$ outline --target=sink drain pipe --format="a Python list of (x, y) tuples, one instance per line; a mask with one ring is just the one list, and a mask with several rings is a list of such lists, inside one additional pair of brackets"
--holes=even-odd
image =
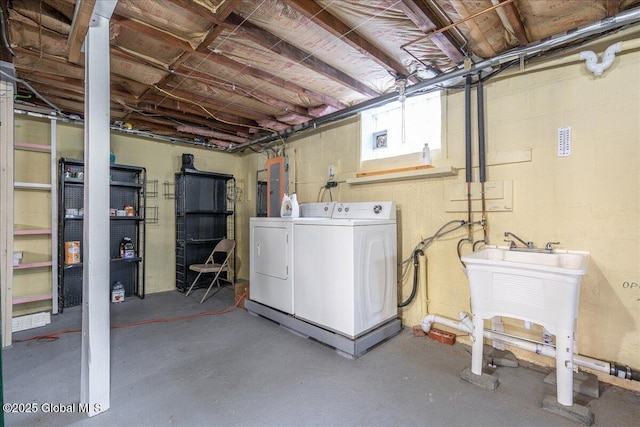
[[(574, 353), (573, 358), (574, 365), (605, 373), (623, 379), (640, 381), (640, 370), (624, 365), (613, 362), (607, 362)], [(483, 336), (487, 339), (501, 342), (507, 345), (555, 359), (556, 357), (556, 350), (555, 346), (527, 340), (497, 331), (484, 329)], [(458, 321), (433, 314), (425, 316), (421, 325), (424, 332), (428, 334), (432, 324), (436, 323), (471, 334), (473, 331), (473, 324), (470, 316), (464, 312), (460, 312)]]

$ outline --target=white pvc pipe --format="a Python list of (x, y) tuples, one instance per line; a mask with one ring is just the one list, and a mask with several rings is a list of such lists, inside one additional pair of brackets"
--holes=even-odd
[(594, 74), (594, 76), (601, 76), (604, 71), (611, 66), (615, 58), (615, 53), (621, 52), (622, 42), (617, 42), (606, 49), (603, 55), (601, 62), (598, 62), (598, 57), (596, 53), (592, 51), (584, 51), (580, 52), (579, 58), (586, 61), (586, 68)]
[(425, 333), (428, 333), (433, 323), (437, 323), (442, 325), (468, 333), (473, 333), (473, 325), (471, 319), (467, 313), (461, 312), (459, 314), (459, 321), (454, 320), (444, 317), (432, 314), (425, 316), (422, 322), (422, 328)]
[[(495, 331), (484, 329), (483, 336), (488, 339), (498, 341), (510, 346), (538, 354), (556, 359), (556, 350), (554, 346), (530, 341)], [(437, 323), (458, 330), (469, 333), (473, 333), (473, 326), (467, 313), (461, 312), (458, 316), (465, 320), (463, 322), (432, 314), (425, 317), (422, 322), (422, 328), (427, 334), (433, 323)], [(610, 363), (577, 354), (576, 353), (573, 357), (573, 361), (575, 365), (608, 374), (611, 374), (611, 367)], [(573, 366), (567, 367), (573, 369)]]

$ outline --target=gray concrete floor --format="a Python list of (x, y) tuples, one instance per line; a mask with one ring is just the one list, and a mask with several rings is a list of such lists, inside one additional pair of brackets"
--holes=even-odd
[[(4, 414), (7, 426), (74, 425), (102, 426), (159, 425), (324, 426), (569, 426), (578, 424), (540, 408), (544, 393), (555, 393), (543, 380), (547, 373), (528, 368), (497, 368), (500, 384), (496, 391), (486, 391), (462, 380), (458, 374), (471, 363), (469, 348), (460, 344), (450, 346), (414, 336), (410, 327), (355, 360), (346, 359), (327, 346), (296, 335), (267, 320), (238, 309), (226, 314), (201, 317), (169, 323), (154, 323), (111, 331), (111, 409), (92, 418), (80, 413), (52, 413)], [(70, 333), (52, 341), (43, 340), (18, 343), (3, 351), (4, 401), (8, 402), (70, 404), (80, 400), (80, 333)], [(112, 326), (141, 320), (173, 317), (223, 309), (233, 304), (231, 290), (225, 289), (202, 304), (198, 303), (202, 289), (187, 297), (177, 292), (153, 294), (142, 300), (131, 298), (112, 307)], [(635, 426), (640, 418), (640, 393), (600, 383), (600, 399), (576, 397), (594, 412), (596, 426)], [(52, 317), (52, 325), (15, 334), (16, 339), (81, 327), (81, 312), (77, 307)]]

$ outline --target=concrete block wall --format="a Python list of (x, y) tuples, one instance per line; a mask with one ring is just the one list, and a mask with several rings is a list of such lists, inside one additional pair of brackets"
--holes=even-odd
[[(501, 162), (487, 166), (488, 181), (513, 181), (513, 211), (488, 213), (490, 243), (504, 245), (503, 232), (510, 231), (541, 246), (550, 241), (561, 241), (560, 248), (591, 251), (588, 274), (582, 280), (577, 341), (580, 354), (638, 367), (640, 363), (640, 214), (640, 133), (638, 114), (640, 103), (640, 53), (632, 49), (618, 55), (612, 67), (596, 79), (574, 55), (561, 66), (506, 72), (485, 84), (486, 137), (488, 157), (517, 158), (511, 152), (531, 153), (529, 161)], [(360, 139), (359, 120), (353, 118), (291, 138), (286, 148), (295, 173), (290, 178), (301, 202), (317, 202), (319, 189), (327, 180), (327, 165), (336, 165), (338, 186), (332, 190), (333, 200), (345, 201), (395, 200), (399, 210), (399, 259), (407, 258), (416, 244), (451, 219), (466, 219), (466, 213), (447, 212), (445, 206), (449, 185), (464, 183), (464, 92), (451, 90), (446, 94), (445, 131), (446, 148), (442, 157), (434, 162), (436, 166), (452, 165), (461, 169), (457, 177), (352, 185), (341, 182), (359, 172), (358, 146)], [(468, 283), (456, 253), (456, 242), (466, 234), (462, 231), (436, 242), (426, 252), (428, 260), (428, 296), (423, 289), (412, 305), (400, 311), (404, 325), (417, 325), (425, 314), (432, 313), (456, 318), (459, 311), (470, 311)], [(557, 157), (558, 127), (572, 127), (572, 154), (568, 157)], [(540, 339), (541, 327), (526, 331), (522, 321), (505, 319), (505, 328), (513, 333)], [(472, 91), (473, 154), (477, 156), (476, 93)], [(542, 365), (553, 366), (553, 360), (525, 352), (517, 352), (518, 356)], [(600, 379), (640, 391), (639, 384), (602, 374)], [(399, 299), (407, 298), (412, 288), (410, 275), (401, 287)], [(264, 162), (266, 155), (252, 154), (247, 164)], [(475, 159), (473, 177), (479, 180)], [(473, 220), (480, 220), (480, 213), (473, 213)], [(470, 245), (464, 245), (463, 253), (471, 251)], [(473, 238), (482, 239), (479, 228)], [(323, 200), (329, 200), (329, 193), (325, 191)], [(419, 302), (428, 299), (428, 306)]]

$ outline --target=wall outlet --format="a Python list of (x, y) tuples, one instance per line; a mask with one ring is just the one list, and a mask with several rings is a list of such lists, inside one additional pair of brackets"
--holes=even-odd
[(335, 166), (331, 164), (328, 167), (328, 174), (329, 178), (331, 178), (335, 176)]

